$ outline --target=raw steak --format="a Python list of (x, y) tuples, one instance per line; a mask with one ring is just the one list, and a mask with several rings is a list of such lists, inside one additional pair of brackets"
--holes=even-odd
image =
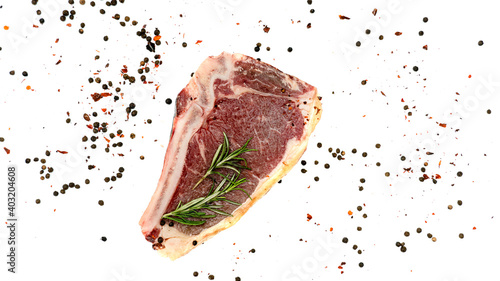
[[(146, 238), (161, 255), (169, 257), (173, 260), (185, 254), (219, 232), (231, 226), (280, 179), (294, 166), (305, 150), (310, 135), (321, 117), (321, 104), (317, 96), (316, 88), (265, 63), (244, 55), (223, 53), (216, 57), (209, 57), (201, 65), (189, 83), (179, 94), (176, 101), (176, 111), (170, 141), (166, 152), (163, 169), (157, 188), (149, 204), (140, 221), (142, 232)], [(206, 196), (210, 190), (212, 181), (207, 178), (193, 191), (194, 184), (207, 172), (217, 148), (223, 139), (223, 132), (228, 136), (231, 151), (240, 148), (247, 140), (251, 139), (248, 148), (258, 149), (242, 154), (251, 170), (242, 170), (240, 178), (247, 178), (247, 182), (239, 186), (250, 194), (251, 200), (243, 191), (232, 191), (225, 196), (229, 199), (243, 205), (239, 206), (223, 203), (223, 210), (233, 216), (218, 215), (199, 226), (188, 226), (162, 218), (163, 215), (174, 210), (180, 201), (186, 203), (193, 199)]]

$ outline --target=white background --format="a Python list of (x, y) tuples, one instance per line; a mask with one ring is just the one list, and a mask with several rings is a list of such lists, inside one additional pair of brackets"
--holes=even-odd
[[(0, 194), (1, 216), (7, 219), (6, 194), (7, 164), (18, 167), (17, 275), (7, 273), (6, 264), (0, 266), (1, 280), (207, 280), (210, 273), (220, 280), (301, 280), (500, 280), (496, 270), (499, 258), (498, 156), (499, 93), (500, 89), (498, 19), (495, 1), (324, 1), (252, 1), (230, 0), (202, 1), (128, 1), (113, 8), (100, 1), (95, 6), (75, 4), (75, 20), (59, 21), (62, 10), (72, 10), (67, 1), (43, 0), (35, 7), (28, 1), (0, 1), (0, 125), (0, 167), (3, 190)], [(169, 135), (175, 106), (164, 103), (166, 98), (174, 99), (206, 56), (224, 51), (237, 52), (257, 57), (317, 87), (322, 98), (324, 112), (303, 158), (308, 163), (304, 168), (300, 163), (233, 227), (221, 233), (177, 261), (160, 258), (142, 236), (138, 222), (157, 184)], [(154, 56), (145, 47), (145, 41), (134, 34), (146, 23), (148, 32), (161, 29), (162, 45), (157, 48), (164, 64), (147, 76), (152, 85), (120, 85), (125, 97), (115, 104), (110, 96), (95, 103), (89, 95), (103, 90), (86, 80), (99, 70), (103, 81), (112, 80), (116, 88), (124, 64), (139, 81), (136, 71), (142, 58)], [(92, 135), (82, 114), (97, 111), (100, 116), (90, 121), (109, 122), (109, 132), (124, 130), (123, 147), (104, 153), (105, 141), (100, 133), (97, 150), (86, 149), (80, 138)], [(39, 180), (40, 162), (25, 164), (25, 158), (43, 157), (55, 170), (49, 180)], [(426, 175), (440, 174), (439, 183), (419, 182), (421, 166), (428, 161)], [(122, 27), (112, 17), (116, 12), (140, 23), (135, 27)], [(8, 231), (1, 226), (0, 260), (6, 260)], [(55, 197), (51, 193), (70, 181), (82, 186)], [(138, 116), (126, 121), (125, 107), (132, 101), (137, 105)], [(347, 151), (344, 161), (338, 161), (326, 150), (330, 147)], [(125, 168), (124, 177), (106, 184), (102, 178), (114, 175), (121, 166)], [(405, 242), (405, 254), (395, 246), (396, 241)], [(85, 22), (84, 35), (77, 33), (81, 22)], [(259, 53), (253, 51), (257, 41), (263, 44)], [(364, 190), (359, 192), (360, 178), (365, 178)], [(115, 110), (111, 115), (104, 115), (100, 109)], [(133, 131), (138, 136), (132, 141), (128, 136)], [(269, 34), (263, 31), (264, 25), (271, 27)], [(338, 14), (352, 18), (340, 21)], [(72, 121), (66, 125), (67, 111)], [(46, 149), (52, 152), (50, 157), (44, 156)], [(351, 248), (356, 244), (362, 255)], [(55, 150), (69, 151), (64, 156)], [(430, 232), (437, 240), (426, 238)], [(97, 165), (91, 172), (86, 166)], [(348, 244), (340, 242), (348, 236)], [(403, 168), (413, 168), (405, 174)]]

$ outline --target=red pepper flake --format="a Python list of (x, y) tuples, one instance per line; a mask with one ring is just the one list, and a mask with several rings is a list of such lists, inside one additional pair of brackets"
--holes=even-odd
[(353, 213), (350, 209), (348, 212), (348, 215), (352, 215)]
[(67, 23), (69, 24), (66, 24), (66, 26), (71, 27), (72, 26), (71, 23)]
[(59, 38), (58, 37), (55, 41), (55, 43), (58, 43), (59, 42)]
[(9, 26), (4, 26), (4, 30), (9, 30)]
[(330, 227), (330, 231), (333, 231), (333, 227)]
[(10, 149), (9, 149), (5, 147), (4, 146), (4, 150), (5, 150), (7, 154), (10, 154)]
[(402, 35), (402, 32), (398, 32), (400, 31), (394, 33), (396, 34), (394, 35), (398, 36)]
[(194, 44), (198, 45), (203, 42), (201, 41), (203, 40), (196, 40), (198, 41)]
[(372, 12), (373, 15), (376, 16), (378, 10), (375, 8)]
[(443, 123), (439, 123), (440, 128), (441, 127), (446, 128), (447, 124)]
[(312, 219), (312, 215), (308, 214), (307, 215), (307, 221), (310, 221)]
[(424, 174), (423, 177), (425, 180), (430, 178), (429, 177), (427, 174), (426, 174)]
[(27, 85), (29, 86), (26, 86), (27, 91), (28, 90), (31, 90), (31, 86)]
[[(341, 263), (338, 267), (338, 269), (343, 269), (343, 266), (347, 263), (345, 262), (341, 262)], [(345, 271), (341, 271), (341, 274), (345, 273), (343, 272)]]
[(263, 30), (266, 34), (267, 33), (270, 31), (270, 27), (269, 27), (266, 25), (265, 24)]
[(69, 153), (66, 151), (56, 150), (57, 153), (65, 154)]
[(441, 165), (442, 161), (440, 159), (438, 166), (439, 168)]
[(339, 15), (339, 18), (342, 20), (350, 20), (350, 18), (346, 16), (342, 15)]
[(384, 92), (382, 90), (381, 93), (383, 96), (386, 96)]
[(60, 64), (61, 62), (61, 60), (58, 60), (56, 63), (56, 65)]
[(33, 28), (39, 28), (39, 26), (33, 24)]
[(468, 78), (471, 78), (471, 75), (469, 75)]
[(438, 174), (436, 174), (436, 179), (441, 179), (441, 176)]
[(473, 230), (476, 230), (476, 227), (474, 225)]
[(106, 112), (107, 109), (105, 108), (100, 109), (103, 111), (101, 112)]
[(89, 125), (86, 126), (90, 129), (93, 129), (93, 126), (89, 124)]
[(124, 155), (125, 154), (119, 153), (118, 154), (118, 155), (123, 157)]
[(101, 98), (111, 96), (111, 93), (95, 93), (91, 95), (94, 101), (96, 102), (100, 100)]
[(428, 45), (425, 45), (424, 44), (423, 49), (428, 50)]
[(402, 97), (401, 102), (405, 102), (403, 98)]

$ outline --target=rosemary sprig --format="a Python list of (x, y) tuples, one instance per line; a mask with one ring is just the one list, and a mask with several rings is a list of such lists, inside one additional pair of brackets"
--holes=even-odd
[[(240, 206), (242, 204), (227, 199), (224, 195), (232, 191), (238, 190), (244, 192), (251, 200), (251, 198), (246, 191), (238, 187), (238, 186), (247, 181), (245, 178), (239, 179), (240, 172), (231, 175), (224, 176), (220, 183), (214, 188), (215, 183), (207, 196), (194, 199), (185, 204), (180, 201), (175, 210), (164, 215), (163, 218), (169, 219), (185, 225), (201, 225), (206, 222), (204, 219), (215, 217), (215, 214), (208, 214), (200, 210), (209, 210), (217, 214), (228, 216), (232, 216), (232, 215), (221, 210), (222, 205), (213, 204), (216, 202), (225, 201), (231, 204)], [(191, 220), (193, 219), (201, 219), (199, 220)]]
[[(240, 148), (232, 152), (229, 149), (229, 142), (226, 134), (223, 132), (224, 138), (223, 143), (220, 145), (214, 155), (213, 159), (209, 168), (205, 175), (197, 182), (193, 189), (197, 187), (204, 179), (211, 175), (219, 175), (223, 178), (215, 188), (216, 183), (213, 179), (212, 187), (207, 196), (194, 199), (184, 204), (180, 201), (175, 210), (169, 213), (163, 215), (163, 218), (169, 219), (185, 225), (201, 225), (205, 223), (206, 219), (215, 217), (218, 214), (228, 216), (233, 216), (221, 210), (223, 205), (215, 203), (224, 201), (237, 206), (242, 204), (227, 199), (224, 195), (232, 191), (238, 190), (243, 192), (251, 199), (250, 195), (244, 189), (237, 187), (248, 180), (245, 178), (239, 179), (240, 173), (242, 169), (249, 169), (244, 158), (238, 157), (242, 154), (249, 151), (254, 151), (257, 149), (248, 149), (247, 146), (251, 139), (250, 139)], [(223, 175), (215, 169), (227, 168), (235, 172), (231, 174)], [(216, 214), (208, 214), (203, 210), (209, 210)], [(240, 164), (244, 161), (244, 165)]]
[[(213, 159), (209, 168), (203, 177), (194, 185), (193, 190), (206, 178), (211, 175), (217, 174), (223, 177), (227, 177), (215, 170), (218, 169), (225, 168), (230, 169), (239, 174), (241, 169), (249, 169), (246, 161), (244, 158), (238, 157), (243, 153), (251, 151), (256, 151), (256, 149), (248, 149), (247, 146), (251, 139), (251, 138), (240, 148), (230, 153), (230, 148), (229, 141), (226, 134), (223, 132), (224, 138), (223, 143), (219, 146), (214, 155)], [(244, 162), (244, 165), (241, 165), (241, 162)]]

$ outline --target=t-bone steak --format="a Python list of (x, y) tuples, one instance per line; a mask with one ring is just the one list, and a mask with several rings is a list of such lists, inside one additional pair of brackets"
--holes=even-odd
[[(322, 111), (316, 88), (263, 62), (241, 54), (230, 54), (224, 52), (218, 56), (207, 58), (200, 66), (186, 87), (178, 94), (174, 121), (161, 175), (155, 192), (139, 223), (145, 237), (162, 256), (167, 256), (173, 260), (179, 258), (219, 232), (235, 224), (246, 212), (256, 202), (295, 165), (306, 149), (309, 137), (320, 119)], [(206, 196), (210, 191), (213, 181), (207, 178), (193, 190), (195, 185), (207, 171), (218, 147), (222, 142), (224, 133), (228, 136), (231, 152), (239, 148), (251, 139), (247, 147), (256, 150), (243, 153), (241, 157), (245, 158), (251, 170), (242, 170), (240, 178), (246, 178), (248, 181), (239, 186), (249, 194), (251, 198), (241, 191), (232, 191), (226, 194), (226, 198), (242, 204), (237, 206), (223, 202), (222, 210), (233, 216), (218, 215), (197, 226), (181, 224), (161, 217), (174, 210), (180, 202), (185, 203), (197, 198)], [(206, 214), (215, 214), (208, 210)]]

